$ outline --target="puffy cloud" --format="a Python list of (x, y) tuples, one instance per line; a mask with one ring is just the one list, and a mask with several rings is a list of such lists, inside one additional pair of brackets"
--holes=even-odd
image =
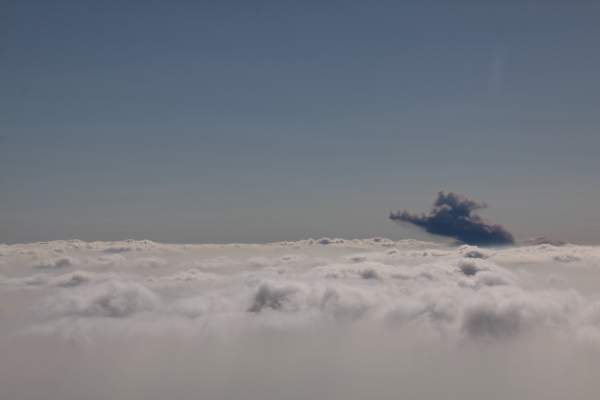
[(5, 285), (12, 288), (27, 287), (73, 287), (95, 282), (104, 281), (111, 279), (127, 279), (127, 277), (119, 273), (109, 272), (98, 273), (94, 272), (79, 270), (56, 276), (44, 273), (39, 273), (34, 275), (23, 277), (17, 277), (0, 279), (0, 286)]
[(462, 273), (468, 276), (474, 275), (480, 271), (486, 271), (492, 269), (493, 264), (474, 260), (466, 259), (462, 259), (456, 264)]
[[(134, 282), (111, 279), (111, 280), (93, 285), (77, 287), (67, 291), (61, 291), (47, 298), (37, 307), (37, 311), (44, 314), (63, 317), (113, 317), (118, 318), (127, 317), (141, 311), (148, 311), (156, 308), (159, 303), (159, 297), (146, 287)], [(80, 286), (76, 284), (67, 286)]]
[(197, 269), (190, 269), (185, 271), (179, 271), (172, 275), (158, 276), (153, 275), (146, 278), (145, 281), (147, 285), (153, 288), (181, 287), (183, 285), (206, 283), (217, 283), (226, 282), (228, 279), (222, 276), (210, 273), (203, 272)]
[(535, 246), (543, 244), (547, 244), (555, 246), (563, 246), (569, 243), (564, 240), (552, 237), (544, 236), (540, 236), (540, 237), (528, 239), (520, 242), (519, 245), (530, 246)]
[(260, 284), (256, 292), (253, 297), (251, 306), (249, 307), (248, 311), (253, 312), (258, 312), (266, 308), (277, 310), (284, 309), (284, 308), (288, 309), (295, 303), (291, 301), (291, 297), (292, 297), (302, 290), (302, 286), (291, 282), (286, 282), (277, 284), (271, 281), (267, 281)]
[(491, 257), (494, 253), (487, 250), (484, 250), (474, 246), (463, 245), (458, 248), (458, 253), (462, 256), (468, 258), (478, 258), (485, 259)]
[[(155, 380), (168, 370), (177, 378), (189, 372), (191, 383), (203, 378), (202, 387), (210, 386), (215, 378), (227, 376), (222, 387), (230, 387), (232, 380), (250, 381), (249, 374), (258, 364), (270, 377), (289, 365), (281, 385), (301, 385), (303, 381), (293, 371), (306, 359), (302, 377), (315, 373), (322, 377), (347, 366), (339, 383), (342, 387), (353, 370), (361, 377), (380, 376), (379, 382), (394, 382), (419, 367), (422, 373), (414, 377), (429, 383), (432, 371), (442, 362), (448, 364), (439, 371), (463, 371), (466, 360), (473, 358), (472, 370), (465, 371), (464, 382), (473, 382), (473, 375), (489, 381), (499, 358), (511, 356), (526, 381), (532, 379), (531, 363), (542, 365), (570, 357), (569, 368), (552, 363), (561, 373), (588, 367), (577, 354), (593, 355), (600, 347), (600, 246), (542, 245), (488, 249), (471, 246), (424, 246), (422, 242), (376, 240), (360, 241), (333, 239), (328, 245), (309, 240), (268, 245), (226, 246), (182, 245), (177, 249), (150, 242), (96, 242), (91, 246), (75, 241), (76, 247), (61, 243), (19, 246), (38, 255), (5, 253), (0, 278), (0, 357), (22, 363), (13, 368), (29, 371), (39, 383), (48, 371), (34, 368), (42, 361), (53, 365), (72, 354), (86, 354), (90, 361), (89, 371), (109, 371), (126, 364), (142, 377), (146, 368), (159, 368)], [(78, 380), (69, 374), (69, 382), (94, 382), (94, 375), (82, 374), (88, 378)], [(4, 366), (0, 378), (5, 388), (9, 374), (11, 368)], [(132, 246), (133, 251), (105, 252), (110, 247)], [(205, 398), (236, 398), (228, 393), (216, 392)], [(113, 382), (127, 386), (124, 369)], [(64, 343), (69, 350), (43, 358)], [(145, 343), (149, 345), (133, 357), (131, 350)], [(375, 394), (376, 384), (358, 397)], [(59, 377), (46, 381), (69, 386)], [(259, 390), (256, 396), (239, 395), (244, 398), (265, 398)], [(191, 394), (199, 391), (177, 381)], [(58, 266), (63, 258), (69, 259), (69, 266)], [(390, 393), (405, 389), (412, 379)], [(231, 379), (232, 368), (240, 368)]]
[(500, 224), (489, 221), (471, 212), (478, 209), (489, 208), (488, 204), (484, 202), (477, 202), (461, 194), (452, 191), (448, 192), (442, 190), (437, 193), (430, 214), (420, 213), (412, 213), (405, 209), (395, 212), (391, 212), (389, 218), (401, 222), (408, 222), (425, 229), (428, 233), (455, 238), (464, 243), (478, 245), (491, 245), (514, 244), (514, 236)]
[(66, 287), (74, 287), (94, 282), (117, 278), (120, 277), (118, 274), (110, 273), (102, 273), (100, 274), (91, 272), (83, 271), (74, 271), (74, 272), (54, 277), (49, 278), (47, 283), (49, 286)]
[(56, 257), (54, 258), (45, 259), (34, 262), (31, 266), (31, 268), (39, 269), (43, 269), (64, 268), (69, 267), (77, 265), (80, 261), (78, 259), (71, 257)]
[(130, 262), (133, 266), (140, 268), (156, 268), (163, 267), (168, 265), (168, 261), (159, 257), (153, 256), (151, 257), (144, 257), (135, 259)]
[(225, 251), (231, 253), (242, 250), (257, 251), (266, 251), (282, 249), (316, 248), (323, 247), (338, 249), (359, 249), (370, 250), (381, 247), (414, 248), (432, 248), (439, 246), (434, 243), (408, 239), (396, 241), (380, 237), (368, 239), (347, 239), (337, 238), (333, 239), (327, 238), (257, 244), (238, 243), (224, 244), (167, 244), (157, 243), (147, 240), (129, 240), (113, 242), (86, 242), (79, 240), (62, 240), (12, 245), (0, 244), (0, 257), (27, 257), (36, 259), (54, 257), (56, 253), (65, 254), (71, 252), (84, 252), (109, 254), (150, 252), (154, 255), (163, 254), (187, 254), (195, 252)]
[(403, 273), (405, 269), (382, 264), (381, 262), (371, 261), (367, 261), (354, 264), (346, 264), (334, 263), (318, 267), (312, 270), (311, 273), (325, 278), (336, 279), (352, 278), (355, 279), (363, 279), (367, 280), (372, 279), (379, 280), (387, 278), (403, 278), (407, 277)]
[(134, 250), (133, 247), (110, 247), (104, 250), (103, 251), (103, 252), (108, 253), (114, 253), (129, 252)]
[(317, 259), (309, 260), (307, 256), (303, 254), (287, 254), (280, 257), (273, 258), (263, 257), (253, 257), (246, 260), (245, 263), (250, 265), (253, 268), (262, 268), (269, 267), (286, 266), (297, 265), (305, 263), (314, 264), (318, 264), (321, 262)]
[(565, 262), (571, 262), (582, 261), (582, 258), (576, 255), (572, 254), (561, 254), (553, 257), (554, 261)]
[(549, 292), (528, 293), (515, 286), (500, 286), (490, 290), (480, 290), (465, 306), (461, 329), (470, 336), (480, 338), (500, 338), (517, 335), (523, 332), (534, 329), (550, 329), (567, 331), (570, 327), (570, 321), (582, 309), (583, 301), (575, 292)]
[(214, 270), (226, 268), (237, 267), (241, 265), (241, 261), (225, 256), (210, 258), (209, 259), (195, 260), (185, 262), (179, 265), (179, 268), (186, 269), (193, 268), (201, 270)]

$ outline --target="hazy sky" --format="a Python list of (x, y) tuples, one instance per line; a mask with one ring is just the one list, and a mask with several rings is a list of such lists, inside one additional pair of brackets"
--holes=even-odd
[(0, 8), (0, 242), (12, 243), (75, 238), (89, 240), (149, 239), (164, 242), (264, 242), (328, 236), (350, 238), (376, 237), (432, 239), (428, 234), (390, 222), (388, 212), (402, 208), (427, 212), (438, 189), (451, 190), (491, 205), (480, 214), (507, 227), (519, 239), (547, 234), (578, 243), (600, 243), (600, 156), (600, 52), (600, 3), (596, 1), (304, 1), (300, 2), (184, 1), (0, 1)]

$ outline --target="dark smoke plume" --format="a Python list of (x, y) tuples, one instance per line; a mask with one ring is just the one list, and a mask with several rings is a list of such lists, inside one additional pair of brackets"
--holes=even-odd
[(474, 201), (461, 194), (452, 191), (446, 192), (442, 190), (438, 192), (430, 213), (413, 213), (404, 209), (397, 212), (391, 212), (389, 218), (399, 222), (408, 222), (423, 228), (429, 233), (437, 235), (452, 237), (464, 243), (474, 245), (491, 245), (514, 244), (514, 236), (500, 224), (494, 223), (471, 212), (478, 209), (489, 208), (487, 203)]

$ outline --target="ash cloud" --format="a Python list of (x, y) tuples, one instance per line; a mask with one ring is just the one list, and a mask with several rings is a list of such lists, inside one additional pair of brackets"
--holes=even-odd
[(430, 234), (452, 237), (461, 242), (472, 245), (503, 245), (515, 243), (514, 237), (504, 226), (481, 217), (472, 212), (479, 209), (490, 208), (486, 202), (477, 202), (461, 194), (452, 191), (446, 192), (442, 190), (437, 193), (429, 214), (421, 212), (411, 212), (405, 209), (390, 213), (389, 219), (399, 222), (407, 222), (423, 228)]

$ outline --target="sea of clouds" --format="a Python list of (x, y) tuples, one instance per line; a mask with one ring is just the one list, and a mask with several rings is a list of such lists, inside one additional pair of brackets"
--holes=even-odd
[(382, 238), (354, 240), (326, 239), (267, 244), (175, 245), (146, 241), (98, 242), (88, 243), (77, 240), (0, 246), (0, 397), (10, 399), (166, 399), (398, 399), (532, 399), (594, 399), (600, 389), (600, 247), (550, 244), (488, 248), (442, 245), (411, 240), (395, 241)]

